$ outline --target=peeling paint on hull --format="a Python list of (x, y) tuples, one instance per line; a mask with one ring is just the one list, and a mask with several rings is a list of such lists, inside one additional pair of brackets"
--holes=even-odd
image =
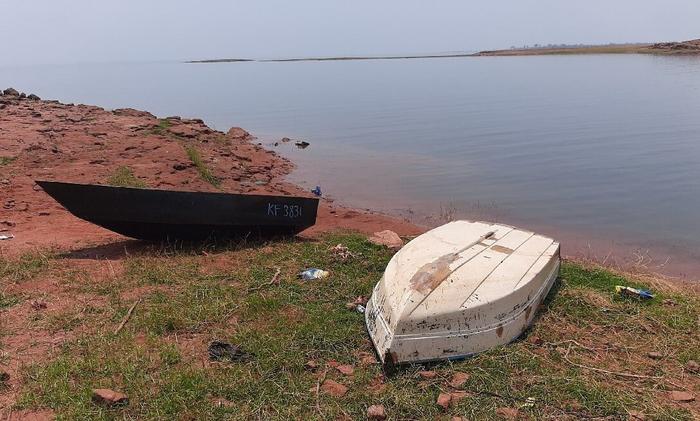
[(532, 323), (538, 306), (545, 298), (558, 276), (560, 264), (559, 244), (546, 237), (504, 225), (479, 222), (455, 221), (424, 234), (411, 241), (391, 259), (381, 280), (376, 286), (368, 303), (365, 315), (368, 332), (382, 362), (394, 364), (461, 358), (513, 341)]

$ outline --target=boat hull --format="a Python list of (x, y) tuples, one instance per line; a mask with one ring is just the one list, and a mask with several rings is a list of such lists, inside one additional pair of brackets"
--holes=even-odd
[[(507, 226), (460, 221), (436, 229), (437, 234), (417, 237), (393, 257), (384, 275), (375, 288), (367, 306), (365, 314), (368, 333), (382, 362), (387, 365), (463, 358), (515, 340), (529, 327), (535, 317), (538, 307), (546, 297), (558, 276), (560, 267), (559, 244), (550, 239)], [(441, 273), (445, 255), (449, 255), (452, 260)], [(421, 270), (431, 272), (427, 278)], [(476, 227), (468, 224), (481, 224)]]
[(297, 233), (315, 224), (318, 203), (318, 199), (301, 197), (172, 191), (43, 181), (36, 182), (44, 191), (77, 217), (128, 237), (147, 240), (167, 240), (171, 239), (196, 240), (237, 237), (249, 235), (289, 235)]

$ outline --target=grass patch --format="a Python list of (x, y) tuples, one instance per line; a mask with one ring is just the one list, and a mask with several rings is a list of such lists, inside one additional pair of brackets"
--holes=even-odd
[(163, 136), (176, 136), (172, 133), (170, 133), (168, 129), (171, 127), (171, 122), (167, 119), (158, 119), (158, 125), (154, 126), (149, 130), (151, 134)]
[[(136, 298), (122, 299), (116, 293), (103, 311), (81, 312), (82, 324), (91, 325), (92, 316), (108, 322), (68, 343), (53, 360), (26, 368), (19, 408), (50, 407), (63, 419), (334, 419), (345, 416), (362, 420), (369, 404), (383, 404), (392, 419), (434, 419), (447, 416), (462, 416), (472, 419), (495, 419), (497, 407), (518, 408), (523, 415), (535, 419), (606, 417), (625, 420), (630, 410), (643, 411), (649, 419), (694, 419), (689, 408), (663, 399), (670, 385), (663, 380), (632, 380), (584, 369), (571, 363), (613, 371), (662, 376), (698, 391), (699, 379), (682, 374), (682, 364), (697, 357), (700, 341), (697, 326), (700, 302), (696, 296), (659, 293), (659, 298), (646, 302), (616, 297), (615, 284), (645, 286), (607, 271), (564, 263), (561, 282), (539, 313), (539, 321), (525, 336), (537, 336), (541, 341), (520, 340), (459, 362), (448, 362), (427, 367), (406, 367), (385, 380), (378, 365), (361, 364), (362, 356), (373, 352), (364, 327), (364, 316), (345, 307), (356, 295), (369, 295), (392, 254), (351, 233), (325, 236), (321, 241), (280, 241), (273, 244), (213, 249), (203, 255), (195, 250), (168, 251), (132, 258), (126, 261), (119, 292), (140, 289), (141, 302), (123, 330), (117, 336), (112, 332)], [(241, 346), (254, 356), (248, 361), (235, 363), (210, 363), (205, 349), (211, 339), (221, 339)], [(471, 374), (463, 387), (469, 393), (445, 412), (435, 404), (438, 394), (450, 389), (447, 383), (456, 371)], [(90, 402), (91, 388), (119, 389), (130, 396), (129, 406), (107, 410)], [(313, 392), (323, 377), (345, 384), (350, 390), (341, 398)], [(307, 267), (321, 267), (332, 272), (329, 278), (316, 281), (300, 281), (295, 274)], [(357, 256), (346, 261), (337, 260), (328, 249), (341, 242)], [(331, 361), (355, 365), (355, 374), (347, 377), (325, 364)], [(71, 329), (79, 322), (71, 313), (53, 321)], [(426, 380), (417, 375), (418, 369), (433, 369), (438, 377)], [(303, 367), (312, 358), (322, 366), (316, 374)], [(650, 350), (664, 353), (663, 360), (651, 360), (645, 356)], [(279, 267), (279, 284), (269, 282)]]
[(215, 187), (219, 187), (221, 182), (217, 177), (215, 177), (211, 171), (206, 165), (203, 161), (201, 155), (194, 145), (185, 144), (184, 148), (188, 157), (195, 166), (201, 178)]
[(0, 156), (0, 166), (8, 165), (13, 162), (16, 158), (17, 157), (12, 157)]
[(112, 186), (122, 187), (126, 187), (143, 188), (147, 187), (145, 182), (134, 175), (132, 170), (127, 166), (121, 166), (116, 169), (112, 175), (108, 178), (107, 183)]
[(43, 254), (37, 253), (26, 253), (15, 259), (9, 259), (4, 257), (0, 257), (0, 287), (6, 283), (18, 283), (31, 279), (45, 270), (49, 265), (49, 257)]
[(13, 295), (0, 291), (0, 311), (11, 307), (18, 303), (20, 301), (19, 298)]

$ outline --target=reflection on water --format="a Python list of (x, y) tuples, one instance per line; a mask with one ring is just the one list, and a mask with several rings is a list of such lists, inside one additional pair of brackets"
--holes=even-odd
[(310, 186), (321, 185), (324, 191), (345, 203), (414, 215), (438, 214), (449, 207), (453, 214), (512, 222), (571, 239), (571, 248), (613, 243), (622, 247), (651, 249), (650, 254), (679, 265), (700, 261), (700, 60), (692, 57), (608, 56), (507, 57), (419, 60), (204, 64), (156, 63), (11, 68), (0, 68), (0, 81), (48, 98), (106, 106), (143, 108), (160, 115), (199, 116), (220, 130), (237, 124), (252, 131), (267, 145), (284, 136), (310, 141), (311, 147), (299, 151), (290, 144), (279, 144), (278, 149), (301, 165), (293, 178)]

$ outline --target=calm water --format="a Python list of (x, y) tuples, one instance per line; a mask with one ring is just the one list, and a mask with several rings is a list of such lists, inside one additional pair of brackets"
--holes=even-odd
[(668, 264), (695, 277), (700, 274), (700, 156), (700, 58), (629, 56), (563, 56), (559, 57), (506, 57), (418, 60), (204, 64), (159, 63), (25, 67), (0, 66), (0, 83), (45, 97), (104, 106), (142, 108), (162, 116), (178, 115), (204, 118), (211, 126), (223, 130), (236, 124), (250, 130), (267, 144), (283, 136), (308, 140), (312, 146), (302, 151), (288, 144), (276, 148), (301, 165), (292, 178), (308, 186), (319, 184), (327, 194), (353, 206), (378, 208), (422, 219), (444, 208), (459, 215), (512, 222), (562, 237), (566, 251), (585, 252), (588, 243), (599, 257), (614, 249), (619, 255), (648, 254), (659, 264), (670, 257)]

